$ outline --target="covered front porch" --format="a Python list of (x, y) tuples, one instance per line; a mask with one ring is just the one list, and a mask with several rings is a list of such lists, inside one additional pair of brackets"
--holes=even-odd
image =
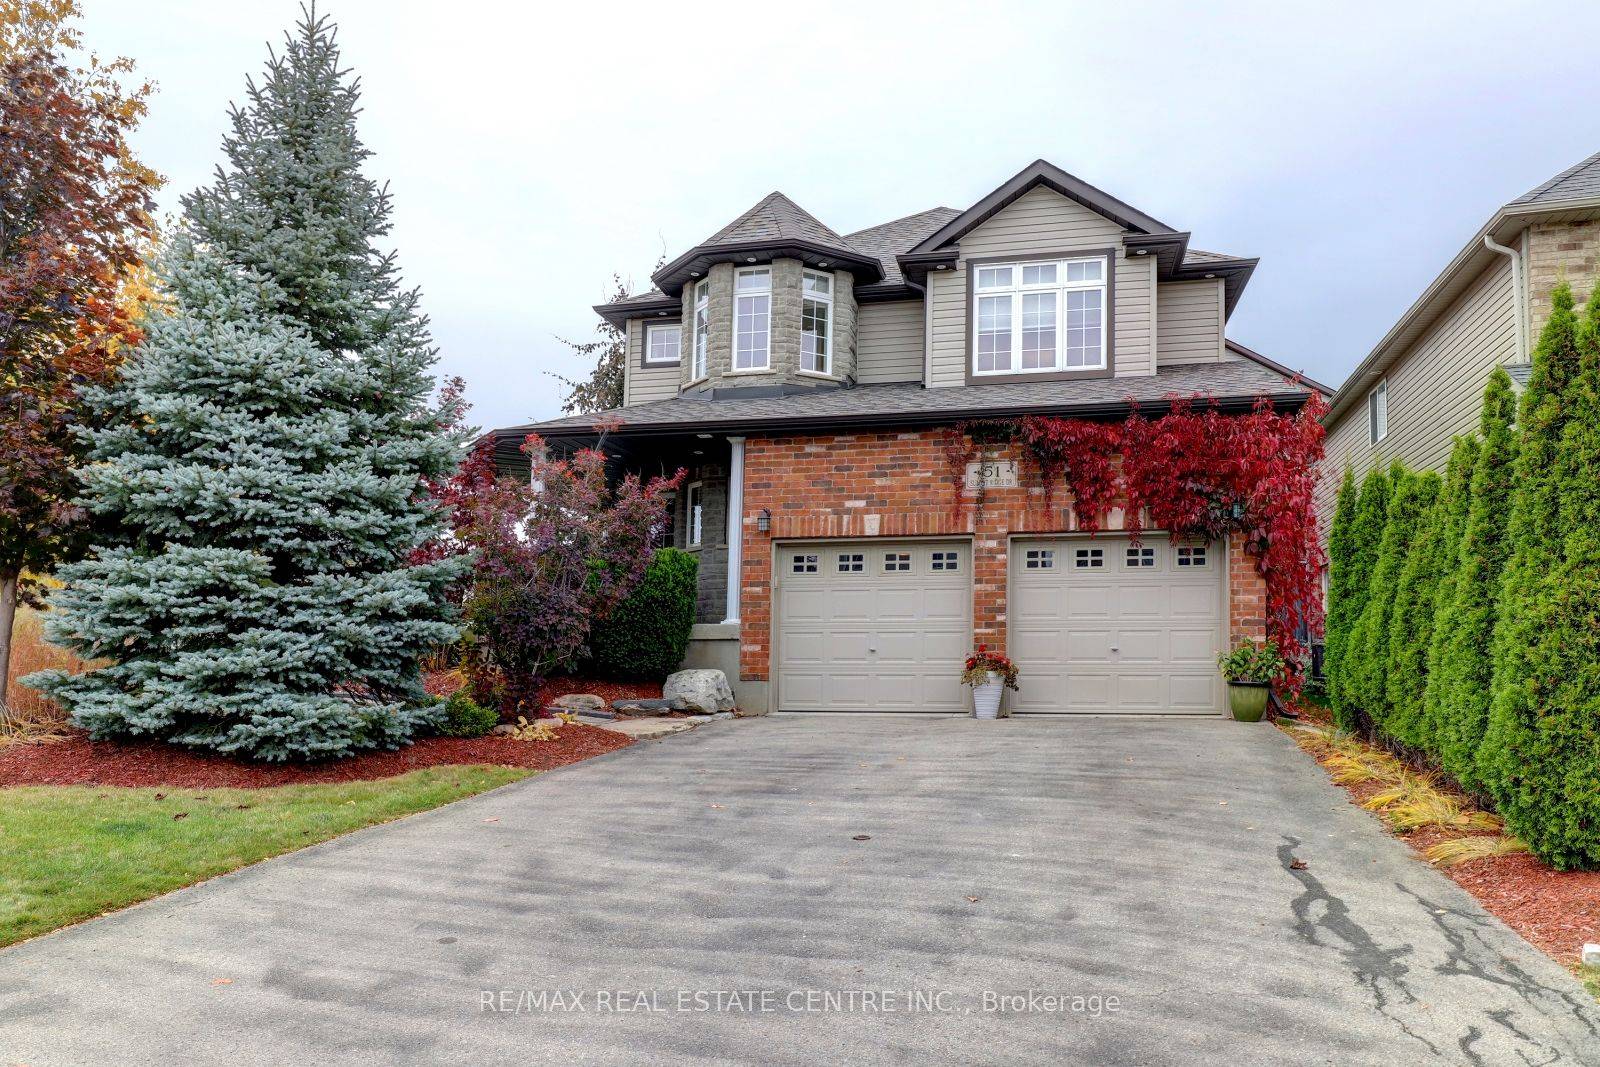
[[(685, 472), (684, 482), (675, 494), (669, 514), (669, 527), (660, 543), (692, 554), (698, 559), (696, 621), (682, 667), (723, 670), (739, 700), (740, 584), (728, 578), (740, 570), (743, 548), (738, 517), (742, 510), (744, 479), (744, 436), (706, 433), (623, 434), (589, 433), (544, 436), (545, 453), (556, 459), (586, 448), (599, 448), (607, 457), (609, 470), (615, 479), (631, 473), (647, 478)], [(495, 457), (498, 471), (527, 479), (532, 468), (517, 439), (497, 434)]]

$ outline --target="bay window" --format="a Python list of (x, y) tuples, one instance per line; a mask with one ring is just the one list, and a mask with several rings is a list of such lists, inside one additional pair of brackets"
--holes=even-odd
[(800, 370), (823, 375), (831, 374), (832, 277), (824, 273), (805, 271), (803, 275), (802, 294)]
[(973, 264), (972, 372), (973, 376), (1103, 370), (1108, 367), (1106, 327), (1108, 259), (1097, 257), (999, 264)]
[(710, 330), (709, 317), (709, 281), (700, 281), (695, 287), (694, 293), (692, 362), (690, 381), (696, 381), (707, 376), (708, 343)]
[(771, 273), (768, 267), (740, 269), (735, 275), (734, 310), (733, 371), (766, 370), (769, 366), (771, 287)]

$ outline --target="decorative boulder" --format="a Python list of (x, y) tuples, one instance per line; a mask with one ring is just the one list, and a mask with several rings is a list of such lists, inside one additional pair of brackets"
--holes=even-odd
[(663, 686), (663, 699), (682, 698), (691, 710), (708, 714), (733, 710), (735, 705), (730, 685), (724, 673), (714, 669), (692, 669), (677, 672), (669, 676)]
[(594, 694), (579, 694), (567, 694), (550, 701), (549, 707), (572, 713), (578, 713), (599, 711), (607, 708), (607, 703), (604, 698)]

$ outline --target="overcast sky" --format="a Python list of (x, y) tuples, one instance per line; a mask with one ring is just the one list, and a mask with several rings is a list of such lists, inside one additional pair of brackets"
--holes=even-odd
[[(1496, 207), (1600, 148), (1600, 9), (1496, 3), (1337, 3), (1319, 17), (1293, 4), (938, 3), (760, 4), (489, 3), (480, 1), (322, 0), (365, 91), (361, 132), (396, 197), (395, 240), (407, 278), (422, 287), (446, 371), (465, 376), (478, 425), (505, 426), (557, 414), (562, 390), (543, 372), (585, 373), (556, 337), (590, 338), (613, 270), (645, 288), (652, 263), (694, 245), (775, 188), (834, 228), (844, 233), (941, 204), (963, 209), (1039, 156), (1193, 236), (1194, 246), (1263, 259), (1229, 325), (1229, 336), (1336, 386)], [(207, 178), (218, 159), (226, 108), (299, 12), (295, 0), (84, 0), (88, 42), (101, 52), (129, 55), (160, 87), (136, 147), (169, 180), (162, 208)]]

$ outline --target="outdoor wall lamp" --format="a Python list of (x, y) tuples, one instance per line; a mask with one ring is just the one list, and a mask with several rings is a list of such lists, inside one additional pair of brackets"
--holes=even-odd
[(759, 513), (757, 519), (757, 527), (759, 532), (764, 533), (770, 532), (771, 526), (771, 513), (769, 509), (763, 508)]

